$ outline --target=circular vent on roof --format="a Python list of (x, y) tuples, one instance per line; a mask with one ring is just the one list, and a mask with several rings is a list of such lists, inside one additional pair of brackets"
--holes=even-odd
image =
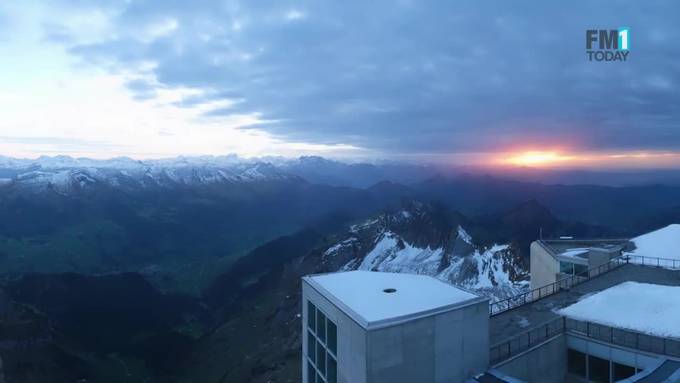
[(385, 293), (395, 293), (397, 290), (394, 288), (387, 288), (382, 291)]

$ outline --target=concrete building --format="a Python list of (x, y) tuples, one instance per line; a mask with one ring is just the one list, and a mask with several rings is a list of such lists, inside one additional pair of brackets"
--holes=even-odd
[(355, 383), (400, 382), (452, 382), (461, 381), (485, 370), (488, 366), (489, 328), (488, 299), (449, 285), (431, 277), (417, 275), (360, 271), (345, 272), (303, 277), (303, 382)]
[[(680, 382), (680, 259), (661, 258), (629, 252), (629, 242), (625, 240), (603, 241), (562, 240), (532, 243), (532, 285), (538, 288), (500, 301), (489, 302), (472, 294), (427, 277), (371, 272), (351, 272), (305, 277), (303, 281), (304, 310), (303, 382), (463, 382), (467, 383), (572, 382)], [(334, 341), (320, 339), (313, 326), (318, 326), (319, 318), (326, 321), (326, 334), (334, 334)], [(325, 350), (332, 341), (334, 351), (319, 359), (319, 350)], [(325, 370), (317, 367), (320, 359), (325, 363)]]
[(530, 247), (531, 289), (536, 289), (556, 282), (568, 276), (581, 276), (590, 269), (594, 269), (621, 255), (624, 250), (630, 247), (629, 241), (624, 239), (572, 240), (557, 239), (553, 240), (538, 240), (533, 242)]

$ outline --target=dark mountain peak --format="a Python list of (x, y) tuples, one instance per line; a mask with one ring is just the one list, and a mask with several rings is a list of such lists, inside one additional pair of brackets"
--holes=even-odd
[(357, 233), (390, 232), (397, 234), (413, 245), (425, 248), (429, 246), (433, 248), (443, 246), (451, 239), (457, 236), (459, 226), (466, 225), (467, 219), (459, 213), (451, 211), (442, 204), (422, 201), (414, 199), (404, 199), (399, 207), (385, 210), (376, 217), (369, 219), (358, 225), (352, 226), (350, 230)]
[(503, 213), (503, 221), (506, 225), (519, 226), (524, 226), (540, 224), (541, 225), (554, 226), (558, 224), (558, 220), (547, 207), (543, 205), (534, 199), (530, 199)]

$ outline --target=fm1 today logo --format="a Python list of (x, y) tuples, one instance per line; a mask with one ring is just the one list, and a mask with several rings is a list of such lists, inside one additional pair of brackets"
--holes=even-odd
[(620, 61), (625, 62), (629, 54), (629, 28), (619, 28), (618, 30), (614, 29), (610, 30), (586, 30), (586, 51), (589, 61)]

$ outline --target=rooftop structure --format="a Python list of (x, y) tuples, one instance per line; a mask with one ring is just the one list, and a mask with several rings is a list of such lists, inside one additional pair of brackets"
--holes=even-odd
[(632, 245), (628, 239), (598, 239), (592, 240), (554, 239), (552, 240), (538, 240), (531, 244), (531, 289), (550, 284), (567, 276), (578, 275), (591, 268), (607, 263), (612, 259), (620, 256), (626, 251), (632, 249)]
[(481, 297), (428, 276), (407, 274), (389, 273), (379, 273), (367, 271), (350, 271), (348, 272), (327, 274), (311, 276), (306, 279), (309, 284), (364, 328), (372, 328), (448, 310), (472, 302), (479, 301)]

